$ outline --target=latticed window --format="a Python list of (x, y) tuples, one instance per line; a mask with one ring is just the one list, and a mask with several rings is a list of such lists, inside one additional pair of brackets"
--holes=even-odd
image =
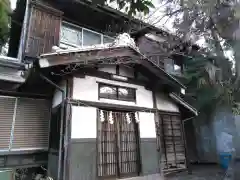
[(112, 99), (126, 101), (135, 101), (136, 99), (136, 90), (132, 88), (116, 86), (114, 85), (103, 84), (99, 84), (99, 97), (102, 98)]
[(135, 113), (106, 111), (100, 110), (98, 118), (98, 164), (97, 169), (98, 173), (98, 177), (101, 177), (105, 178), (110, 177), (126, 177), (135, 176), (139, 175), (140, 171), (140, 163), (139, 146), (138, 123), (136, 123), (136, 118)]

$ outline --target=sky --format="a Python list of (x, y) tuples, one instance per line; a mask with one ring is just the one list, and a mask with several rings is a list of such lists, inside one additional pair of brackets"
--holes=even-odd
[(16, 5), (16, 0), (10, 0), (11, 4), (11, 8), (14, 9), (15, 9)]

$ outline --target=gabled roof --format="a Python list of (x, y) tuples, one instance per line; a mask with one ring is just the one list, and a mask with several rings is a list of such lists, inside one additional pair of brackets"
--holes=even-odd
[(80, 65), (101, 64), (122, 64), (133, 63), (140, 64), (146, 68), (159, 78), (161, 79), (165, 78), (168, 82), (168, 83), (181, 88), (185, 88), (185, 86), (172, 76), (162, 69), (150, 61), (147, 57), (142, 54), (136, 46), (134, 41), (128, 34), (124, 33), (124, 34), (118, 36), (114, 43), (104, 44), (103, 45), (87, 46), (79, 48), (74, 48), (67, 50), (63, 50), (59, 49), (52, 53), (42, 54), (39, 59), (39, 64), (40, 68), (44, 68), (61, 65), (76, 64)]

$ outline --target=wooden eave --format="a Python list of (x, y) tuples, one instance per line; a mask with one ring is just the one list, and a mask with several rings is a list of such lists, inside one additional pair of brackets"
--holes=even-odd
[(57, 66), (67, 65), (74, 64), (81, 65), (85, 65), (90, 66), (88, 65), (107, 64), (139, 64), (156, 76), (158, 78), (166, 82), (164, 83), (175, 87), (182, 88), (186, 88), (186, 87), (165, 71), (157, 66), (153, 63), (136, 49), (130, 46), (122, 45), (116, 46), (111, 46), (105, 47), (101, 46), (97, 47), (87, 47), (79, 49), (71, 50), (65, 50), (57, 52), (45, 54), (41, 55), (39, 59), (39, 64), (40, 68), (47, 68)]
[(189, 111), (195, 116), (199, 115), (198, 114), (198, 113), (197, 109), (192, 106), (179, 96), (174, 93), (170, 93), (169, 95), (171, 99), (172, 99), (180, 105), (182, 106)]

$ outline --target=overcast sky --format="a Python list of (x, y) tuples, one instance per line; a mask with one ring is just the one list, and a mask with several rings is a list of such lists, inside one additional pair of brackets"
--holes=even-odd
[(10, 0), (12, 9), (15, 9), (16, 5), (16, 0)]

